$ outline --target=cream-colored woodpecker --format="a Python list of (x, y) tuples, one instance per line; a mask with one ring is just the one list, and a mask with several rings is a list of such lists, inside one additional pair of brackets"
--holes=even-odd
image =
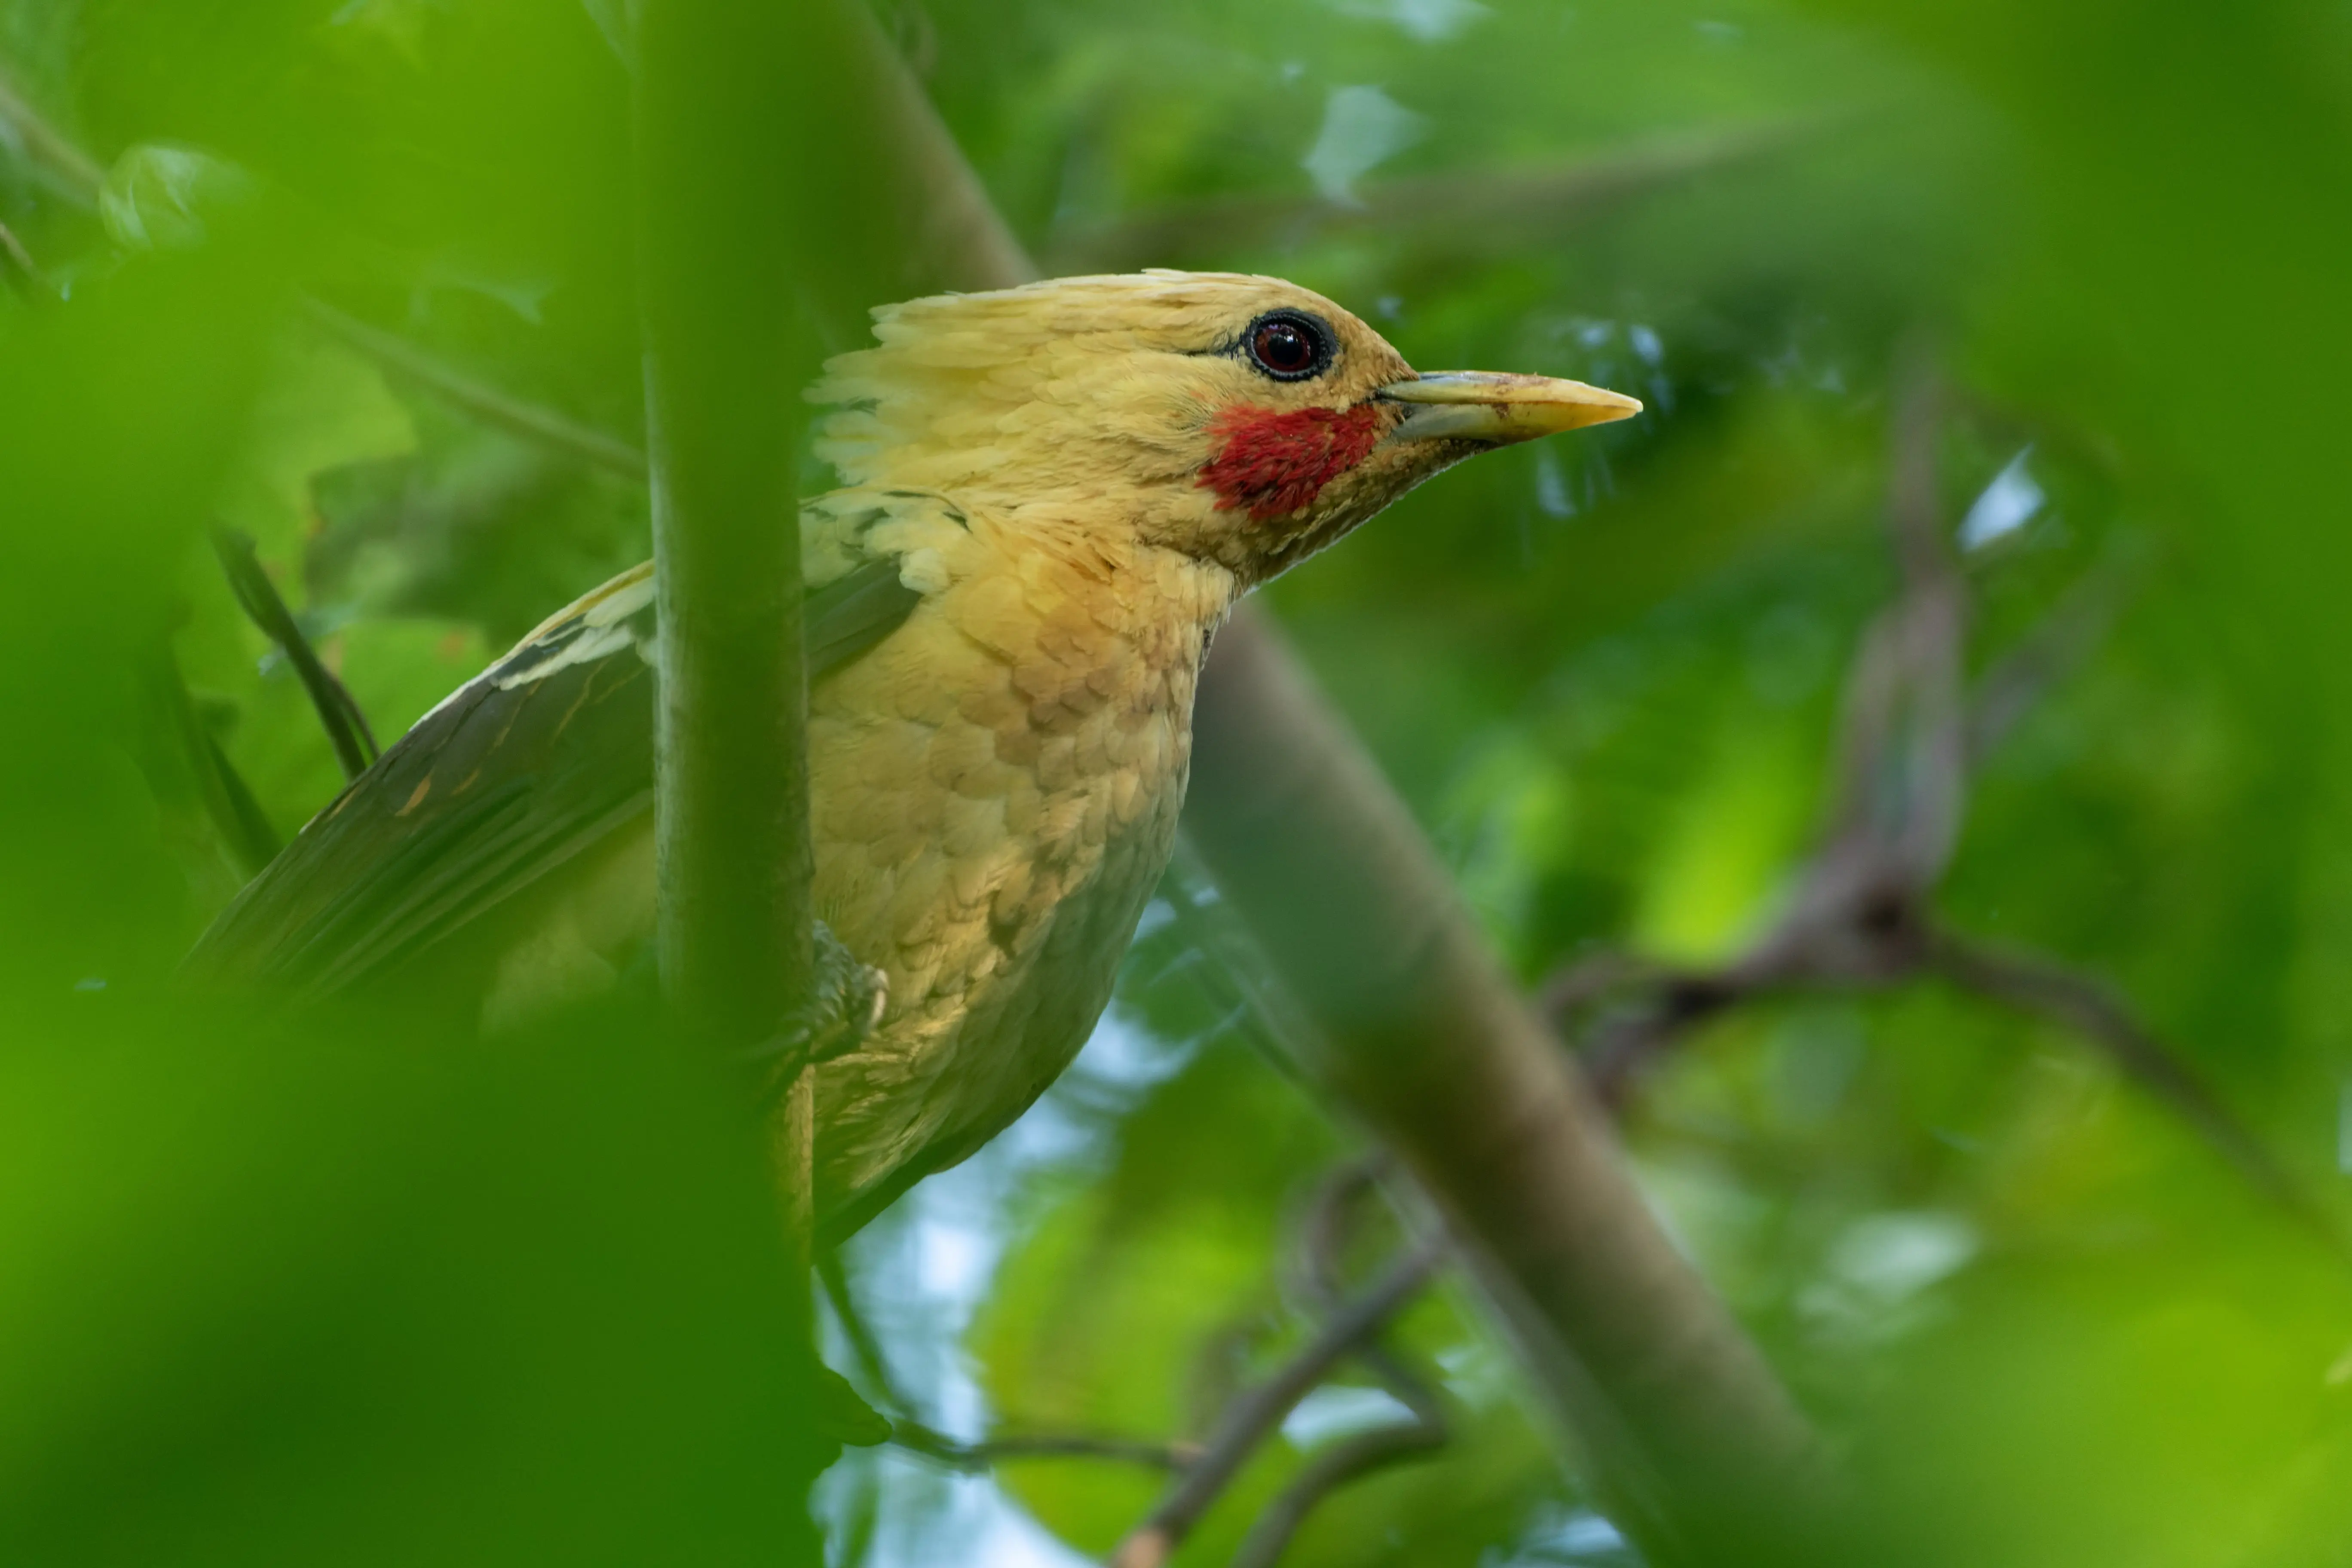
[[(822, 1233), (845, 1235), (919, 1176), (962, 1160), (1027, 1107), (1071, 1060), (1108, 1001), (1119, 957), (1170, 856), (1187, 775), (1195, 682), (1213, 634), (1243, 593), (1335, 541), (1436, 471), (1490, 447), (1633, 416), (1635, 400), (1570, 381), (1481, 373), (1417, 374), (1367, 324), (1313, 292), (1267, 277), (1153, 271), (919, 300), (876, 311), (877, 345), (833, 360), (812, 396), (835, 406), (817, 442), (843, 485), (803, 504), (815, 910), (841, 946), (887, 980), (878, 1014), (851, 1050), (818, 1068), (815, 1208)], [(488, 1028), (610, 988), (654, 928), (653, 582), (649, 564), (593, 589), (439, 705), (318, 816), (216, 921), (191, 961), (202, 972), (313, 997), (428, 973)]]

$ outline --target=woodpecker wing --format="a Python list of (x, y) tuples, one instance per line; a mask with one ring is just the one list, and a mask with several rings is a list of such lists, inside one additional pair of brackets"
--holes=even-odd
[[(589, 850), (651, 808), (654, 770), (654, 582), (649, 564), (617, 577), (560, 613), (429, 713), (326, 807), (215, 921), (187, 961), (194, 972), (319, 996), (373, 980), (439, 943)], [(856, 513), (832, 521), (834, 574), (804, 601), (804, 634), (811, 681), (856, 659), (901, 626), (921, 596), (902, 584), (894, 556), (863, 554)]]

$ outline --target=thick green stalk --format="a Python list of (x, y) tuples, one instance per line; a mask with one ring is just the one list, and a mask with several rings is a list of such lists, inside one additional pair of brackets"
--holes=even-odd
[[(798, 521), (799, 389), (809, 369), (793, 304), (802, 191), (787, 171), (817, 156), (801, 5), (716, 0), (643, 0), (636, 42), (636, 201), (661, 666), (656, 803), (659, 963), (665, 992), (689, 1039), (732, 1058), (777, 1046), (811, 990), (811, 874)], [(787, 1131), (777, 1162), (791, 1230), (805, 1256), (811, 1172), (804, 1071), (775, 1123)], [(806, 1465), (777, 1483), (798, 1490), (820, 1469), (813, 1353), (802, 1359)], [(810, 1344), (805, 1297), (795, 1290), (794, 1338)], [(788, 1556), (814, 1561), (813, 1531)]]
[(797, 8), (704, 0), (646, 0), (637, 47), (639, 249), (662, 674), (656, 804), (662, 977), (680, 1016), (714, 1045), (739, 1052), (774, 1039), (807, 990), (811, 930), (797, 490), (800, 361), (792, 312), (793, 234), (776, 170), (804, 145), (793, 109)]

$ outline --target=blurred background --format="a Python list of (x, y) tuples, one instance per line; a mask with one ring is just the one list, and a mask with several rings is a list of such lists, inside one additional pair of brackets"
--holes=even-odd
[[(1643, 397), (1638, 420), (1491, 457), (1436, 481), (1263, 596), (1423, 824), (1505, 961), (1605, 1088), (1654, 1204), (1816, 1420), (1878, 1524), (1874, 1563), (2352, 1564), (2352, 550), (2342, 451), (2352, 412), (2352, 13), (2335, 4), (2198, 6), (2095, 0), (909, 0), (875, 12), (1015, 232), (1049, 273), (1174, 266), (1278, 272), (1363, 314), (1416, 364), (1566, 374)], [(272, 1026), (175, 998), (167, 982), (195, 932), (342, 780), (294, 664), (241, 612), (209, 535), (233, 530), (384, 742), (553, 608), (648, 553), (629, 201), (628, 18), (621, 0), (0, 0), (0, 1558), (18, 1563), (790, 1561), (801, 1540), (772, 1475), (796, 1412), (776, 1398), (790, 1282), (740, 1119), (630, 1015), (489, 1047), (415, 1039), (381, 1015)], [(824, 1349), (912, 1441), (850, 1453), (817, 1498), (835, 1564), (1040, 1566), (1097, 1559), (1141, 1518), (1233, 1397), (1314, 1338), (1334, 1258), (1377, 1262), (1365, 1140), (1284, 1065), (1282, 999), (1202, 877), (1179, 861), (1080, 1064), (1021, 1125), (856, 1238)], [(1524, 1567), (1636, 1562), (1467, 1290), (1442, 1278), (1286, 1415), (1177, 1558), (1222, 1564), (1317, 1457), (1372, 1431), (1417, 1435), (1308, 1514), (1282, 1562)]]

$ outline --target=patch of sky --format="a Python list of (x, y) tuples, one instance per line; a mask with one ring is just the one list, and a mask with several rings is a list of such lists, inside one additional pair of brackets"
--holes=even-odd
[(2047, 499), (2044, 490), (2032, 476), (2027, 466), (2033, 449), (2030, 445), (2018, 452), (1999, 472), (1971, 505), (1959, 526), (1958, 542), (1964, 551), (1978, 551), (2017, 531), (2042, 511)]
[(1327, 1384), (1307, 1394), (1283, 1421), (1280, 1430), (1287, 1441), (1302, 1450), (1376, 1429), (1412, 1424), (1417, 1419), (1408, 1406), (1383, 1389), (1356, 1385)]
[(1361, 205), (1354, 191), (1355, 183), (1376, 166), (1423, 138), (1428, 127), (1426, 118), (1401, 105), (1377, 86), (1338, 86), (1330, 90), (1318, 136), (1300, 163), (1327, 200), (1344, 205)]
[(1479, 1568), (1638, 1568), (1641, 1559), (1630, 1542), (1608, 1520), (1586, 1508), (1554, 1507), (1539, 1516), (1520, 1540), (1508, 1547), (1489, 1549), (1478, 1560)]

